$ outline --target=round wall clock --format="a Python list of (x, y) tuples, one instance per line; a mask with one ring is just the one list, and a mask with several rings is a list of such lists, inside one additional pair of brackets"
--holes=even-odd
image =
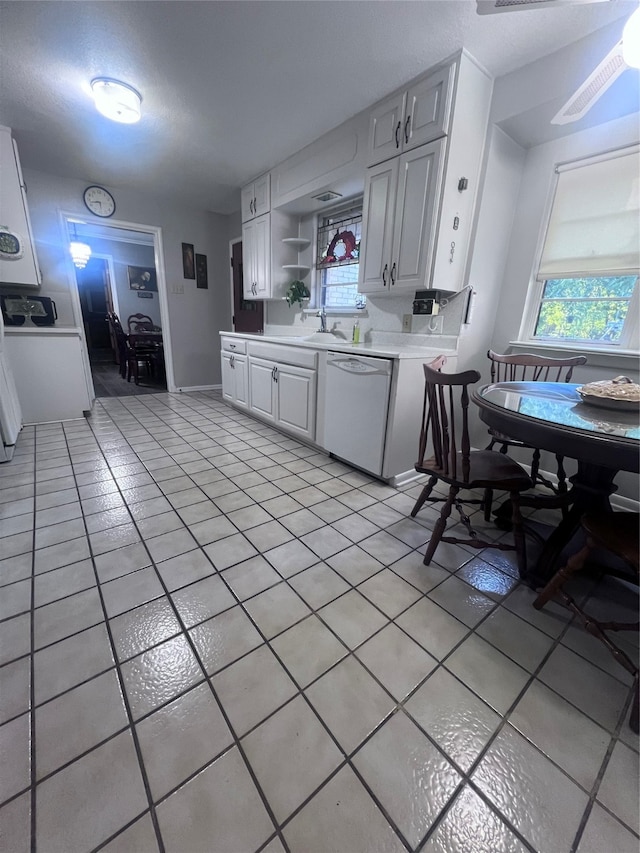
[(86, 188), (83, 194), (83, 199), (86, 206), (92, 213), (100, 217), (106, 218), (113, 215), (116, 209), (114, 197), (105, 189), (99, 186), (92, 185)]

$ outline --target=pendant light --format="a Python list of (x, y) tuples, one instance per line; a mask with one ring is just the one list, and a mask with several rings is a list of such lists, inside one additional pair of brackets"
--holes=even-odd
[(92, 252), (91, 247), (86, 243), (79, 241), (78, 242), (75, 222), (73, 225), (73, 235), (74, 239), (69, 243), (69, 250), (74, 264), (77, 269), (84, 269), (86, 266), (91, 256)]

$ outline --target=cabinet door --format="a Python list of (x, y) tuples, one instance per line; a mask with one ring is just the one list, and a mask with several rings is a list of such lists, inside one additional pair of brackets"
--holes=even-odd
[(253, 181), (252, 183), (242, 188), (241, 193), (241, 214), (243, 222), (253, 219), (256, 215), (254, 211), (254, 199), (255, 193), (254, 191), (255, 185)]
[(404, 122), (405, 101), (406, 95), (403, 93), (387, 99), (376, 106), (370, 113), (367, 161), (368, 165), (374, 165), (392, 157), (401, 151)]
[(449, 121), (453, 90), (453, 84), (456, 66), (453, 64), (437, 71), (408, 90), (405, 111), (404, 123), (402, 129), (402, 138), (405, 151), (439, 138), (448, 132)]
[(245, 299), (249, 299), (256, 298), (256, 292), (255, 233), (255, 222), (243, 223), (242, 230), (243, 250), (243, 295)]
[(378, 292), (389, 292), (393, 233), (393, 218), (398, 176), (399, 157), (391, 160), (367, 170), (363, 209), (362, 249), (359, 267), (359, 279), (358, 290), (363, 293)]
[(390, 276), (390, 290), (407, 289), (415, 290), (429, 286), (428, 277), (433, 253), (442, 175), (442, 165), (445, 140), (441, 139), (404, 154), (399, 159), (398, 185), (394, 218), (394, 232)]
[(262, 417), (272, 421), (275, 421), (275, 396), (273, 374), (276, 363), (265, 360), (249, 358), (250, 409)]
[(255, 280), (256, 286), (254, 296), (262, 299), (271, 297), (271, 241), (270, 214), (265, 214), (253, 221), (254, 231), (254, 245)]
[(232, 354), (223, 351), (221, 354), (222, 390), (222, 394), (223, 398), (229, 401), (233, 401), (235, 396), (235, 382), (232, 364)]
[(316, 371), (288, 365), (277, 365), (276, 374), (277, 419), (276, 424), (289, 431), (311, 440), (315, 439), (316, 383)]
[[(249, 404), (248, 383), (248, 361), (246, 356), (241, 356), (235, 355), (233, 363), (234, 383), (234, 401), (239, 407), (248, 408)], [(223, 381), (223, 397), (224, 395), (224, 379)]]
[(270, 172), (258, 178), (254, 183), (254, 202), (253, 207), (255, 216), (259, 216), (270, 211)]

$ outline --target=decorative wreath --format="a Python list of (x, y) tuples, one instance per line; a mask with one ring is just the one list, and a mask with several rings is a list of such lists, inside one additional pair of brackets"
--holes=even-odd
[(341, 232), (337, 231), (327, 249), (325, 257), (324, 256), (320, 264), (325, 264), (334, 263), (346, 260), (356, 260), (359, 254), (355, 235), (350, 231), (346, 230)]

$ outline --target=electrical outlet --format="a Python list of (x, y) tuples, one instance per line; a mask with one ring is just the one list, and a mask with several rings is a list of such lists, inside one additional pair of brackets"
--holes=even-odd
[(402, 331), (411, 333), (412, 323), (412, 314), (404, 314), (402, 322)]

